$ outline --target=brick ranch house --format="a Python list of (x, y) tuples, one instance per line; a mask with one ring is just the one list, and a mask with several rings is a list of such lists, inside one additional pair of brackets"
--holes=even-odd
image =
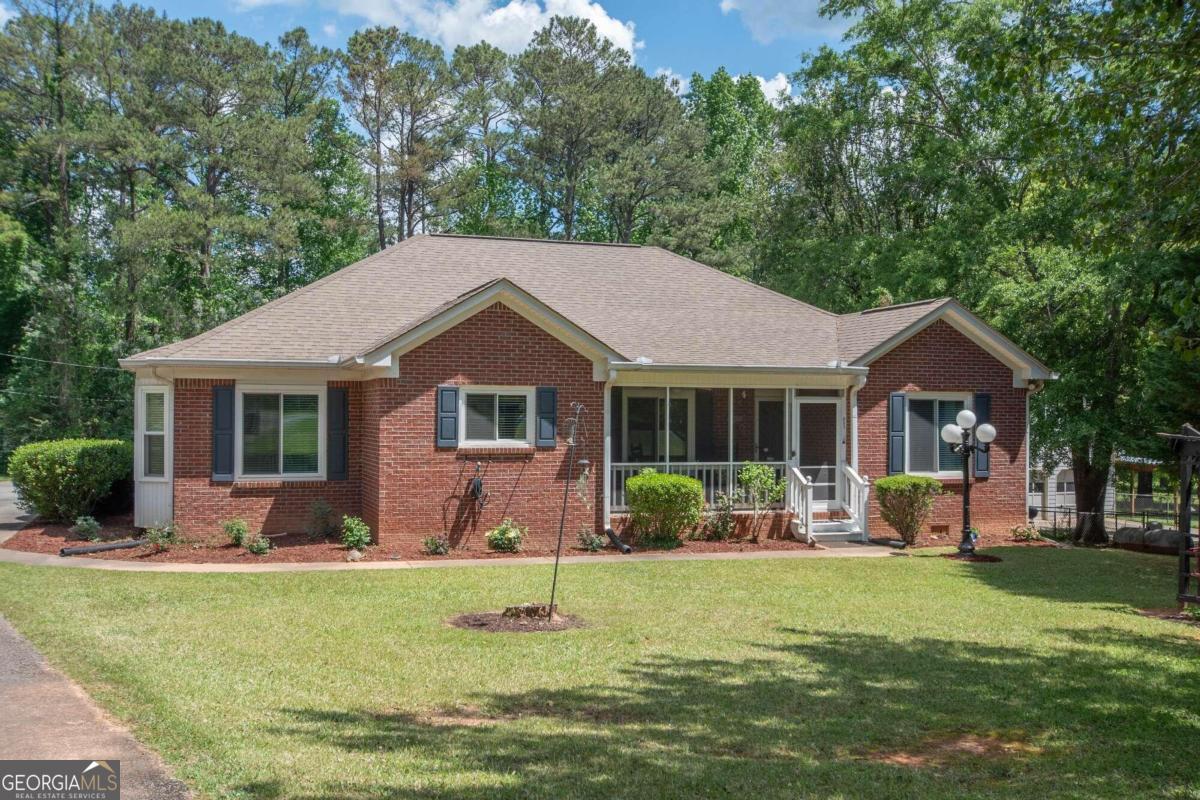
[[(709, 502), (719, 492), (738, 494), (736, 472), (745, 460), (768, 464), (789, 482), (786, 500), (776, 511), (771, 534), (820, 539), (857, 539), (888, 532), (879, 517), (869, 477), (904, 472), (933, 475), (948, 489), (936, 502), (932, 531), (953, 534), (960, 522), (961, 460), (939, 439), (939, 428), (965, 406), (998, 429), (998, 439), (973, 473), (973, 515), (985, 534), (1023, 522), (1028, 469), (1027, 400), (1052, 373), (952, 299), (933, 300), (837, 316), (655, 247), (424, 234), (411, 238), (196, 337), (138, 354), (120, 362), (136, 375), (135, 523), (146, 527), (173, 519), (190, 535), (217, 534), (223, 521), (237, 516), (268, 533), (302, 530), (315, 499), (367, 521), (380, 545), (415, 548), (425, 536), (443, 534), (458, 548), (483, 549), (483, 534), (507, 516), (528, 526), (531, 546), (550, 545), (557, 533), (567, 465), (569, 420), (579, 412), (574, 471), (587, 475), (570, 493), (566, 534), (623, 526), (625, 480), (648, 466), (701, 479)], [(482, 480), (484, 503), (470, 491), (475, 477)]]

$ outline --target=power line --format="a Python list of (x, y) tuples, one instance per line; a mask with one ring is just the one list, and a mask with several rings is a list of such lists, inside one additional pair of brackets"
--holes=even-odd
[[(57, 400), (61, 400), (60, 396), (51, 394), (30, 392), (18, 390), (3, 388), (0, 393), (42, 398)], [(84, 399), (85, 404), (90, 403), (101, 403), (106, 402), (128, 404), (128, 400), (116, 397), (98, 398)]]
[(7, 353), (0, 353), (0, 356), (10, 358), (42, 363), (74, 367), (81, 368), (125, 372), (122, 368), (98, 365), (81, 364), (77, 363), (42, 359)]

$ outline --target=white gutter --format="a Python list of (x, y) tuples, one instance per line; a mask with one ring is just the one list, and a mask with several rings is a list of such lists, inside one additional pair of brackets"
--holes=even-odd
[(142, 367), (242, 367), (287, 368), (335, 368), (344, 365), (339, 355), (326, 360), (246, 359), (207, 359), (158, 357), (119, 359), (118, 364), (127, 370)]
[(656, 370), (686, 372), (730, 371), (735, 372), (772, 372), (779, 373), (865, 375), (869, 373), (869, 368), (864, 366), (814, 367), (794, 367), (774, 365), (729, 365), (713, 364), (709, 365), (689, 364), (672, 364), (653, 362), (615, 362), (609, 361), (609, 369), (626, 371), (645, 370)]

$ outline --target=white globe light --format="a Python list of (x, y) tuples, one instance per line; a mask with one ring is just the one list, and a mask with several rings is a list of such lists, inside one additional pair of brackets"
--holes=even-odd
[(963, 409), (957, 414), (956, 421), (958, 426), (965, 429), (971, 428), (975, 425), (977, 420), (975, 415), (970, 409)]
[(976, 436), (979, 441), (986, 444), (992, 442), (996, 437), (997, 433), (995, 428), (991, 424), (985, 423), (980, 425), (979, 425), (976, 431)]
[(963, 430), (955, 424), (946, 424), (941, 431), (941, 437), (947, 444), (958, 444), (962, 442), (963, 438)]

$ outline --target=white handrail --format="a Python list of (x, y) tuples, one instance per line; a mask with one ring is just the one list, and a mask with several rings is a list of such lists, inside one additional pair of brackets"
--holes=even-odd
[(847, 479), (847, 510), (853, 521), (862, 532), (862, 537), (865, 541), (868, 537), (869, 495), (869, 481), (848, 465), (843, 465), (843, 472)]
[(787, 508), (800, 526), (800, 530), (808, 541), (812, 542), (813, 508), (813, 483), (795, 466), (790, 466), (787, 475)]

